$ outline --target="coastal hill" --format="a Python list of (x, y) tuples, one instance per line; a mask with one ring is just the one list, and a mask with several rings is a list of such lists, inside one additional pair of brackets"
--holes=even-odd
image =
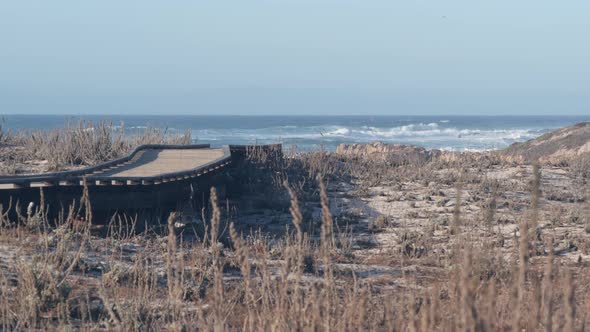
[(590, 122), (583, 122), (571, 126), (562, 128), (545, 134), (537, 138), (521, 143), (515, 143), (505, 149), (501, 153), (505, 156), (523, 162), (531, 162), (537, 160), (542, 163), (558, 164), (570, 160), (577, 158), (590, 153)]

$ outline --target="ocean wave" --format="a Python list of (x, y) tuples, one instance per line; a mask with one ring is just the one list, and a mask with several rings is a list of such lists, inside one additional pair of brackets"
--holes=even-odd
[(352, 130), (348, 128), (344, 127), (340, 127), (332, 130), (324, 134), (327, 136), (341, 136), (350, 135), (352, 132)]
[(331, 125), (325, 126), (281, 126), (253, 129), (207, 129), (193, 130), (193, 138), (203, 141), (212, 141), (221, 142), (225, 141), (250, 143), (257, 142), (281, 142), (287, 144), (291, 143), (308, 145), (350, 143), (365, 143), (375, 141), (383, 142), (421, 145), (427, 148), (434, 148), (455, 151), (479, 151), (503, 148), (515, 142), (528, 140), (541, 135), (545, 131), (531, 128), (505, 128), (501, 129), (477, 128), (459, 128), (455, 126), (445, 126), (439, 123), (432, 122), (424, 123), (407, 124), (388, 127)]
[(428, 139), (452, 138), (457, 139), (465, 138), (466, 139), (496, 139), (501, 138), (514, 140), (529, 139), (537, 136), (541, 133), (537, 130), (527, 129), (494, 129), (490, 130), (478, 129), (440, 128), (436, 123), (429, 124), (407, 125), (389, 128), (366, 127), (358, 128), (351, 128), (343, 127), (331, 130), (324, 135), (329, 136), (335, 136), (357, 138), (384, 139), (382, 140), (415, 138)]

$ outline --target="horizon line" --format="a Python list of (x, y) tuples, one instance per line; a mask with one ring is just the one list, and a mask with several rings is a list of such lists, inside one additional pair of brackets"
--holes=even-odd
[(185, 116), (200, 116), (223, 117), (389, 117), (393, 116), (400, 117), (557, 117), (586, 117), (590, 118), (590, 115), (580, 114), (563, 114), (559, 115), (551, 114), (488, 114), (479, 115), (457, 114), (361, 114), (363, 115), (355, 114), (279, 114), (281, 115), (273, 114), (185, 114), (181, 113), (175, 114), (160, 114), (134, 113), (130, 114), (112, 113), (90, 113), (86, 114), (64, 113), (27, 113), (23, 114), (13, 113), (0, 114), (0, 118), (7, 116), (71, 116), (75, 117), (92, 116), (160, 116), (164, 117)]

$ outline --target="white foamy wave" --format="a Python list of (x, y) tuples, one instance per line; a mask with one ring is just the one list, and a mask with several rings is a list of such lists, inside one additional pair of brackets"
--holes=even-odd
[(446, 126), (435, 122), (407, 124), (389, 127), (366, 126), (344, 126), (340, 125), (324, 126), (281, 126), (252, 129), (240, 129), (234, 128), (193, 130), (194, 138), (203, 141), (220, 141), (253, 143), (270, 142), (277, 142), (310, 145), (317, 145), (330, 144), (334, 146), (340, 143), (365, 143), (375, 141), (381, 141), (387, 143), (396, 143), (420, 145), (424, 147), (455, 151), (479, 151), (503, 148), (517, 141), (523, 141), (534, 138), (540, 135), (543, 131), (526, 128), (497, 129), (461, 128)]
[(507, 139), (516, 140), (529, 139), (538, 136), (538, 132), (525, 129), (485, 130), (475, 129), (439, 128), (436, 126), (427, 125), (427, 126), (406, 125), (404, 126), (389, 128), (366, 127), (361, 129), (341, 129), (336, 132), (344, 135), (348, 135), (352, 137), (361, 138), (363, 137), (368, 138), (389, 140), (392, 139), (406, 139), (410, 138), (429, 139), (451, 138), (454, 139), (478, 139), (482, 140), (489, 139)]
[(349, 135), (352, 133), (351, 129), (343, 127), (339, 128), (337, 128), (327, 132), (323, 135), (330, 136), (342, 136)]

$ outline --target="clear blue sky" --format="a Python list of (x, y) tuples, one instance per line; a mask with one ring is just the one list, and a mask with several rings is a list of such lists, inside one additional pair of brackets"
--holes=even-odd
[(7, 0), (0, 3), (0, 114), (49, 113), (87, 114), (117, 113), (128, 114), (492, 114), (590, 114), (590, 0), (517, 0), (474, 1), (470, 0), (387, 0), (304, 0), (118, 1)]

